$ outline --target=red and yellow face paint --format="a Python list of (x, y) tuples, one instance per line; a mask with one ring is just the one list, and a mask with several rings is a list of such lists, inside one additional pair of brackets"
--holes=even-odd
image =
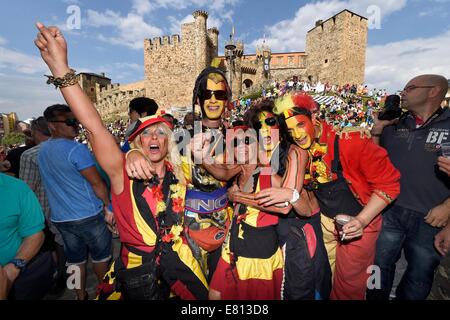
[(286, 120), (286, 124), (288, 128), (290, 135), (298, 146), (303, 149), (309, 149), (314, 142), (315, 136), (314, 126), (311, 119), (304, 115), (296, 115), (298, 116), (291, 117)]
[(268, 152), (272, 151), (276, 146), (278, 142), (278, 139), (272, 139), (272, 137), (277, 137), (273, 130), (277, 130), (280, 129), (275, 116), (272, 112), (263, 111), (258, 114), (258, 118), (261, 125), (260, 133), (261, 135), (263, 148)]

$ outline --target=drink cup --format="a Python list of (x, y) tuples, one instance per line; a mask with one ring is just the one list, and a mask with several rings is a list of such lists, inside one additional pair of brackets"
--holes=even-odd
[(444, 142), (446, 143), (441, 143), (441, 148), (442, 156), (448, 158), (450, 158), (450, 142)]
[(355, 218), (351, 216), (343, 214), (340, 214), (335, 217), (335, 223), (336, 229), (338, 232), (340, 239), (341, 242), (345, 240), (345, 233), (339, 234), (342, 232), (343, 228), (343, 226)]

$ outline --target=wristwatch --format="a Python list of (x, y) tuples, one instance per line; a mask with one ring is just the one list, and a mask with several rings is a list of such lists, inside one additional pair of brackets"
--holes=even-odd
[(27, 263), (25, 260), (21, 259), (14, 259), (9, 262), (15, 266), (15, 267), (21, 271), (26, 267)]
[(293, 189), (293, 193), (292, 198), (289, 202), (289, 203), (293, 204), (299, 200), (300, 196), (299, 192), (295, 189)]

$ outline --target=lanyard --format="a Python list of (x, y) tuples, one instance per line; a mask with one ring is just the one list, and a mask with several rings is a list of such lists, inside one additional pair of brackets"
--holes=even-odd
[(427, 119), (424, 123), (417, 127), (416, 128), (416, 129), (423, 128), (428, 125), (438, 117), (444, 112), (444, 109), (440, 107), (432, 114), (432, 116)]

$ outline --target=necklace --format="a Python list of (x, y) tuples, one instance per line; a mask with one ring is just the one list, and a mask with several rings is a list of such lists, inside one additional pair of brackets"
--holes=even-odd
[[(178, 184), (178, 180), (174, 178), (170, 183), (169, 192), (169, 196), (171, 199), (171, 206), (170, 211), (176, 214), (180, 214), (184, 212), (185, 199), (184, 199), (186, 189), (185, 186)], [(164, 196), (162, 188), (162, 184), (159, 184), (148, 187), (153, 195), (157, 203), (156, 207), (157, 215), (162, 214), (167, 211), (166, 203), (164, 201)]]

